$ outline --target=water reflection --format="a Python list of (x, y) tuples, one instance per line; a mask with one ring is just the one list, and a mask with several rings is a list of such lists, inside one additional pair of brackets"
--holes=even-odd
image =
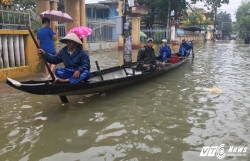
[[(249, 146), (250, 112), (250, 102), (248, 98), (250, 90), (248, 86), (250, 82), (248, 78), (250, 68), (248, 64), (249, 60), (248, 49), (243, 45), (235, 43), (220, 42), (203, 44), (196, 47), (194, 60), (190, 59), (187, 63), (157, 78), (138, 85), (115, 91), (103, 95), (69, 96), (70, 104), (62, 104), (57, 96), (40, 96), (19, 92), (1, 83), (0, 96), (0, 137), (0, 160), (10, 160), (33, 161), (37, 160), (50, 161), (58, 160), (62, 161), (75, 160), (116, 160), (167, 160), (176, 161), (183, 160), (187, 161), (200, 160), (216, 160), (216, 157), (199, 157), (202, 146), (218, 146), (223, 143), (227, 146)], [(102, 69), (119, 64), (122, 60), (122, 53), (100, 53), (91, 55), (92, 65), (94, 69), (94, 60), (98, 60)], [(245, 157), (227, 158), (227, 160), (236, 160), (245, 161), (249, 160), (249, 155)], [(37, 75), (22, 78), (18, 80), (36, 79), (42, 75)], [(137, 51), (133, 52), (133, 60), (136, 59)]]

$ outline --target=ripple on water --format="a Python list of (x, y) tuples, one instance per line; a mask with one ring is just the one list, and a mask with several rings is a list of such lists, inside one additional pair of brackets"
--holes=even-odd
[[(248, 49), (243, 45), (231, 43), (217, 42), (213, 44), (208, 43), (203, 46), (195, 48), (195, 60), (189, 60), (181, 66), (153, 80), (133, 86), (127, 86), (126, 89), (108, 93), (103, 97), (97, 95), (81, 98), (72, 96), (71, 100), (77, 100), (69, 105), (76, 108), (69, 110), (63, 110), (68, 104), (60, 105), (53, 96), (40, 97), (31, 95), (11, 93), (0, 98), (4, 105), (0, 110), (0, 136), (7, 139), (0, 140), (0, 160), (46, 160), (79, 160), (83, 158), (87, 160), (178, 160), (192, 161), (201, 160), (199, 154), (203, 146), (218, 146), (223, 143), (227, 146), (246, 146), (250, 144), (249, 135), (250, 125), (249, 76), (250, 70)], [(117, 65), (120, 58), (119, 54), (100, 53), (90, 55), (91, 59), (100, 61), (101, 69)], [(247, 161), (248, 158), (226, 158), (230, 160)], [(208, 157), (207, 161), (217, 159)], [(91, 65), (95, 67), (93, 60)]]
[(21, 109), (22, 108), (25, 109), (29, 109), (33, 107), (29, 105), (22, 105)]

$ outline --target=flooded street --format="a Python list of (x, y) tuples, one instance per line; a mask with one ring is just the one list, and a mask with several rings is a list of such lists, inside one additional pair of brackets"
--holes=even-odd
[[(249, 97), (250, 89), (250, 46), (246, 46), (241, 42), (218, 42), (195, 45), (195, 59), (190, 59), (178, 68), (174, 69), (159, 77), (141, 84), (101, 95), (69, 96), (70, 104), (62, 104), (57, 96), (45, 96), (33, 95), (16, 90), (8, 86), (4, 82), (0, 82), (0, 161), (121, 161), (146, 161), (206, 161), (219, 160), (216, 156), (199, 157), (203, 146), (219, 146), (225, 143), (225, 152), (230, 146), (241, 147), (248, 147), (246, 156), (230, 157), (224, 157), (225, 160), (250, 161), (250, 101)], [(115, 51), (104, 53), (90, 53), (91, 57), (92, 70), (96, 70), (94, 61), (98, 59), (101, 69), (121, 64), (122, 55)], [(40, 79), (43, 73), (20, 78), (16, 80)], [(137, 52), (133, 55), (135, 60)]]

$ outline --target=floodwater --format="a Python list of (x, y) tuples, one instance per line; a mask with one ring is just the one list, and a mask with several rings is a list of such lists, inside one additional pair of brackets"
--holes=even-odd
[[(189, 59), (186, 63), (162, 76), (138, 85), (100, 95), (70, 96), (70, 104), (62, 104), (57, 96), (40, 96), (24, 93), (11, 88), (4, 83), (0, 83), (0, 161), (7, 161), (121, 161), (182, 161), (203, 161), (218, 160), (217, 156), (199, 156), (203, 146), (219, 146), (224, 143), (224, 152), (228, 154), (229, 146), (240, 147), (247, 147), (246, 153), (236, 153), (244, 156), (225, 156), (225, 160), (250, 161), (250, 101), (249, 97), (250, 89), (250, 47), (238, 42), (218, 42), (195, 45), (195, 59)], [(120, 54), (116, 52), (91, 54), (92, 65), (94, 70), (94, 61), (98, 60), (102, 69), (119, 64), (122, 59)], [(37, 74), (27, 77), (23, 77), (16, 80), (39, 79), (43, 74)]]

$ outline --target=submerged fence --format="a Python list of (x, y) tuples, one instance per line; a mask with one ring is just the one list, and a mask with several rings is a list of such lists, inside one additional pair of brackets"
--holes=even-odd
[(13, 35), (9, 34), (11, 35), (0, 35), (0, 69), (6, 68), (13, 67), (25, 66), (25, 59), (24, 40), (24, 35)]

